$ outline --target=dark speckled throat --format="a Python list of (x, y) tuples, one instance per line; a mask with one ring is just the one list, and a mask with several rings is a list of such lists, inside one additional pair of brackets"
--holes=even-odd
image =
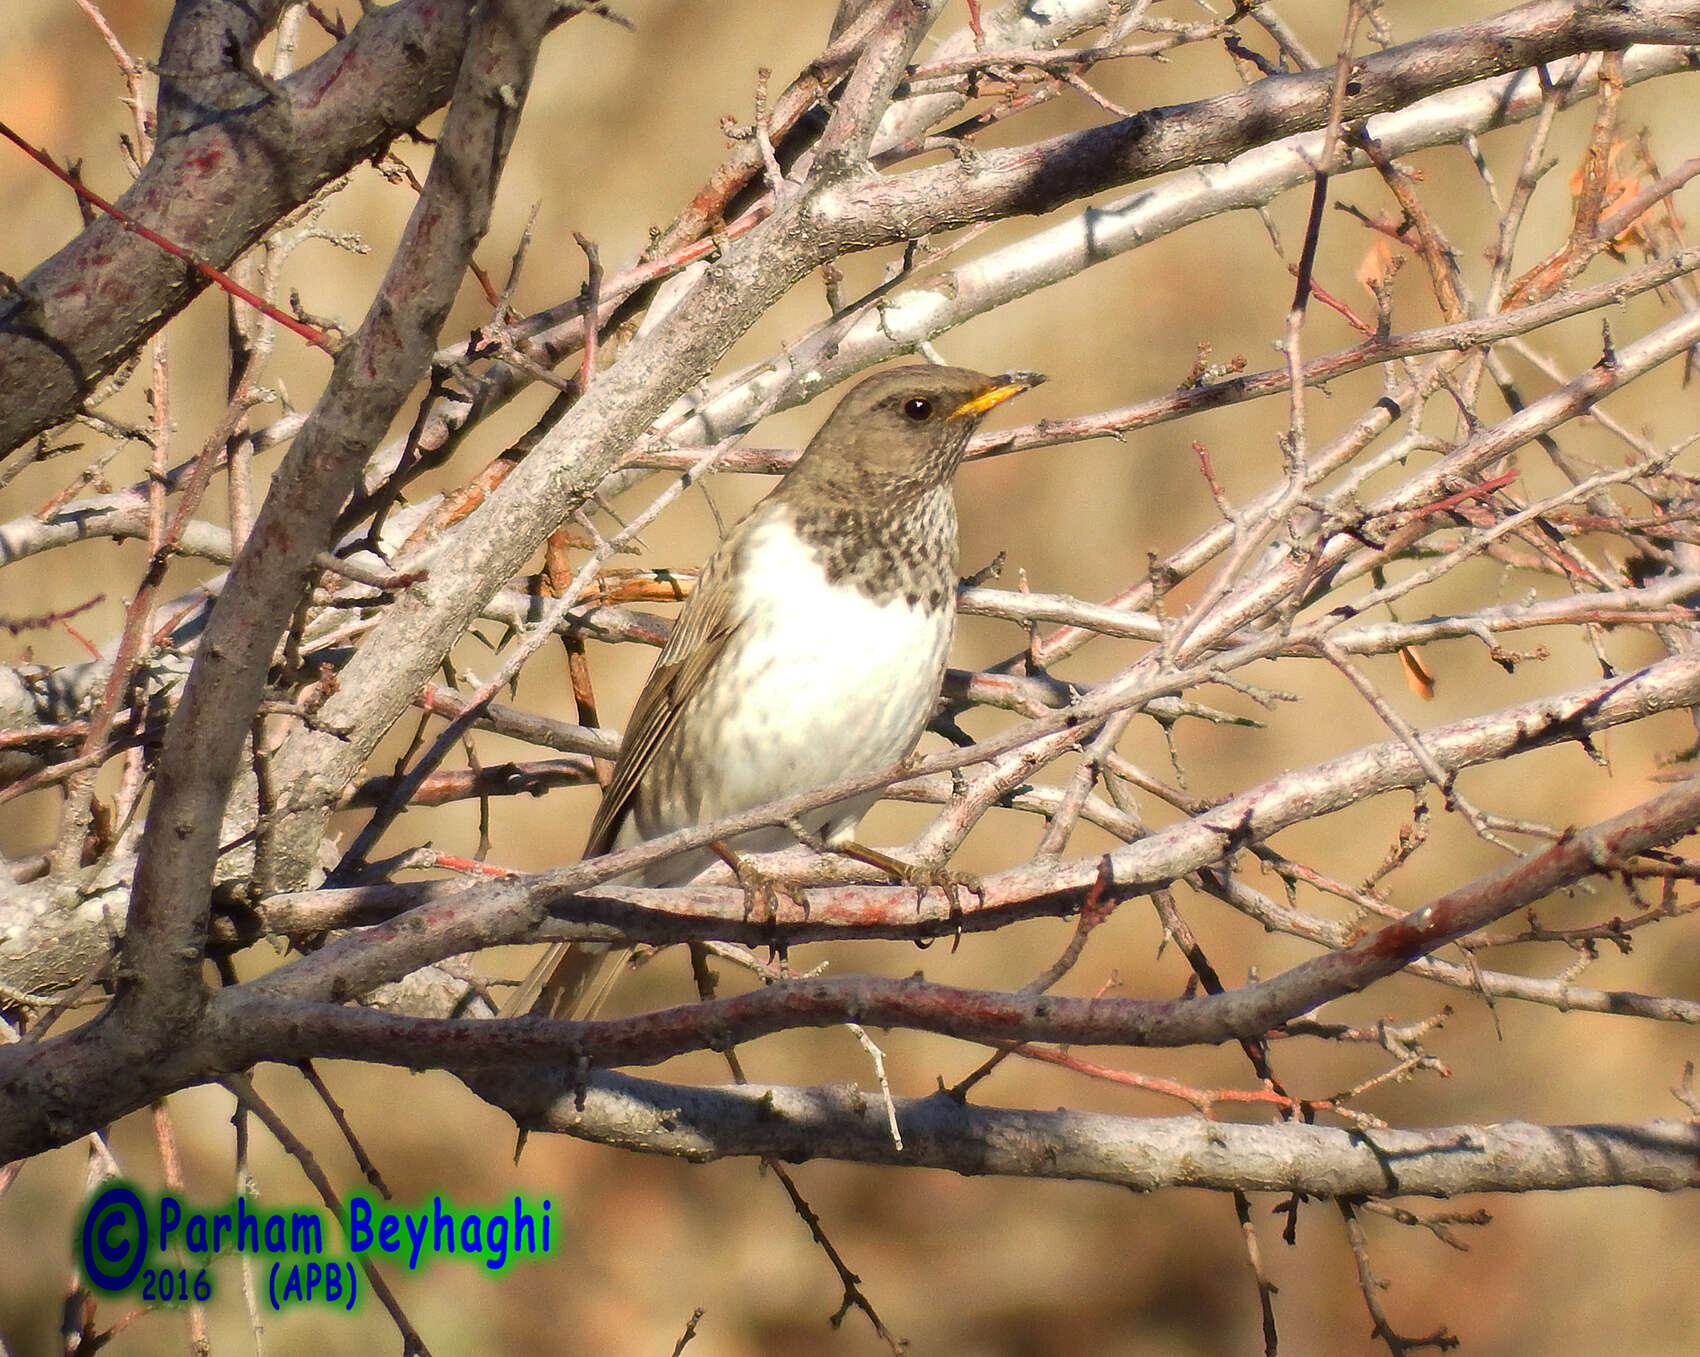
[(957, 582), (958, 539), (956, 513), (949, 486), (933, 486), (921, 492), (887, 498), (885, 502), (857, 505), (811, 503), (792, 507), (792, 519), (799, 537), (815, 550), (830, 583), (847, 583), (878, 603), (902, 598), (911, 605), (942, 610), (953, 597)]

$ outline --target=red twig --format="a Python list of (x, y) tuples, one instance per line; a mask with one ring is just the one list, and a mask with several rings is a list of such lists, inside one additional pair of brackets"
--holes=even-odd
[(0, 135), (13, 143), (73, 190), (78, 197), (117, 221), (121, 226), (187, 263), (216, 285), (328, 353), (335, 352), (330, 339), (321, 331), (283, 312), (237, 282), (227, 274), (147, 227), (83, 184), (56, 164), (51, 157), (28, 142), (4, 122), (0, 120)]

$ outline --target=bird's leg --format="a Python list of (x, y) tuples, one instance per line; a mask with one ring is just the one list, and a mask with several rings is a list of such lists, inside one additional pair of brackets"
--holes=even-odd
[(950, 918), (954, 919), (962, 913), (961, 892), (965, 889), (984, 900), (985, 891), (980, 876), (938, 865), (922, 863), (909, 863), (852, 840), (829, 844), (831, 851), (865, 862), (888, 873), (896, 880), (917, 890), (917, 905), (927, 889), (939, 889), (949, 901)]

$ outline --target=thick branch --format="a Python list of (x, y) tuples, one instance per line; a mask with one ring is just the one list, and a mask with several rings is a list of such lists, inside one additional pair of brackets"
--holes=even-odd
[[(158, 146), (139, 177), (117, 203), (126, 213), (215, 266), (225, 267), (319, 189), (383, 149), (391, 140), (443, 104), (460, 61), (471, 5), (468, 0), (407, 0), (367, 12), (345, 42), (282, 83), (267, 83), (249, 68), (239, 78), (249, 99), (216, 119), (168, 116)], [(205, 277), (103, 216), (21, 281), (18, 293), (0, 302), (0, 384), (13, 395), (0, 406), (0, 455), (75, 414), (85, 397), (206, 286)], [(216, 8), (248, 12), (255, 7), (220, 5)]]
[[(530, 1017), (479, 1025), (450, 1019), (419, 1019), (325, 1003), (284, 999), (312, 964), (298, 963), (285, 974), (221, 992), (211, 1001), (206, 1029), (208, 1043), (226, 1059), (239, 1050), (256, 1058), (295, 1060), (324, 1056), (464, 1070), (500, 1066), (602, 1067), (654, 1063), (707, 1046), (718, 1049), (783, 1030), (846, 1023), (917, 1030), (990, 1044), (1031, 1040), (1090, 1045), (1179, 1046), (1255, 1038), (1344, 994), (1352, 993), (1562, 887), (1620, 866), (1639, 853), (1684, 837), (1700, 823), (1700, 780), (1696, 778), (1625, 813), (1491, 872), (1356, 942), (1239, 989), (1174, 1000), (1092, 999), (972, 991), (915, 980), (893, 981), (864, 977), (794, 980), (745, 994), (613, 1021), (567, 1022)], [(502, 897), (509, 910), (523, 907), (511, 887)]]
[[(311, 1000), (358, 993), (455, 954), (526, 938), (553, 909), (573, 925), (546, 935), (663, 942), (718, 938), (787, 946), (831, 938), (874, 937), (921, 939), (999, 928), (1019, 919), (1071, 913), (1095, 886), (1120, 899), (1169, 884), (1302, 822), (1330, 814), (1387, 791), (1423, 785), (1429, 775), (1406, 741), (1395, 739), (1280, 775), (1204, 812), (1112, 851), (1102, 884), (1100, 859), (1027, 864), (984, 877), (981, 892), (956, 900), (940, 889), (918, 894), (909, 886), (854, 886), (809, 891), (807, 912), (790, 901), (777, 901), (773, 919), (751, 921), (742, 891), (702, 884), (661, 890), (592, 886), (671, 855), (878, 785), (878, 778), (847, 782), (554, 871), (478, 886), (433, 882), (272, 897), (267, 909), (318, 911), (325, 926), (369, 916), (376, 895), (392, 910), (403, 900), (415, 900), (415, 910), (378, 929), (337, 939), (273, 972), (263, 983), (275, 994)], [(1441, 768), (1451, 772), (1561, 742), (1588, 740), (1592, 731), (1700, 702), (1700, 654), (1684, 654), (1632, 674), (1422, 732), (1423, 747)], [(969, 762), (973, 751), (928, 760), (929, 767)]]
[[(1067, 133), (1017, 148), (985, 152), (900, 176), (846, 184), (821, 204), (824, 217), (858, 225), (857, 244), (874, 245), (1009, 216), (1043, 213), (1090, 194), (1193, 165), (1224, 161), (1254, 146), (1323, 126), (1328, 116), (1334, 72), (1325, 68), (1301, 74), (1268, 77), (1239, 91), (1177, 107), (1149, 110), (1108, 125)], [(1693, 0), (1653, 0), (1633, 7), (1605, 6), (1586, 0), (1537, 0), (1490, 18), (1437, 32), (1356, 60), (1342, 114), (1350, 122), (1406, 105), (1442, 90), (1587, 52), (1619, 49), (1637, 43), (1684, 45), (1700, 43), (1700, 4)]]
[(1302, 1193), (1314, 1197), (1454, 1196), (1469, 1192), (1523, 1192), (1631, 1185), (1667, 1192), (1700, 1187), (1700, 1126), (1679, 1120), (1617, 1125), (1545, 1126), (1522, 1122), (1409, 1129), (1348, 1130), (1301, 1124), (1258, 1125), (1215, 1122), (1196, 1117), (1128, 1118), (1064, 1110), (1048, 1111), (975, 1106), (943, 1094), (894, 1100), (903, 1150), (894, 1148), (884, 1100), (859, 1088), (758, 1085), (698, 1088), (600, 1071), (575, 1088), (570, 1077), (482, 1075), (472, 1082), (477, 1092), (508, 1110), (529, 1130), (554, 1130), (615, 1147), (705, 1162), (732, 1156), (764, 1155), (795, 1163), (819, 1159), (1047, 1179), (1102, 1182), (1145, 1192), (1167, 1187)]
[(479, 9), (450, 112), (417, 208), (366, 321), (338, 358), (333, 378), (282, 467), (216, 608), (168, 733), (142, 844), (125, 941), (119, 995), (108, 1027), (147, 1048), (180, 1037), (199, 1000), (199, 959), (206, 935), (208, 885), (217, 854), (223, 807), (263, 689), (272, 653), (366, 459), (423, 373), (474, 246), (487, 228), (490, 205), (551, 9), (546, 0), (509, 0)]

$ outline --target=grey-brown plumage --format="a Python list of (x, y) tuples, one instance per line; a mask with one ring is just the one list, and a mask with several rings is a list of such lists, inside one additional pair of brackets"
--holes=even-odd
[[(864, 379), (841, 400), (789, 474), (733, 528), (704, 567), (638, 700), (584, 853), (588, 857), (744, 810), (853, 775), (886, 771), (911, 753), (934, 709), (953, 627), (957, 573), (957, 524), (950, 484), (972, 432), (987, 411), (1043, 379), (1027, 373), (996, 377), (950, 367), (904, 367)], [(582, 1017), (595, 1010), (625, 955), (582, 945), (552, 949), (507, 1009)], [(877, 793), (833, 804), (801, 817), (806, 828), (832, 844), (846, 841)], [(706, 849), (672, 856), (643, 873), (647, 885), (680, 884), (715, 859)], [(738, 836), (725, 845), (736, 853), (770, 851), (796, 842), (788, 830), (774, 826)]]

